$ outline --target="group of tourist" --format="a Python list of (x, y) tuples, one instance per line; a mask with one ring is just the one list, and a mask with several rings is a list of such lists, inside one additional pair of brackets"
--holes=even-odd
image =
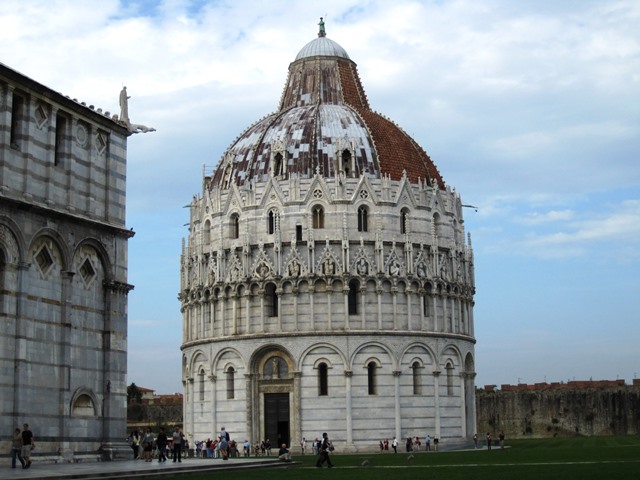
[[(492, 449), (493, 438), (491, 432), (487, 432), (485, 438), (485, 443), (488, 450)], [(498, 437), (499, 445), (501, 449), (504, 449), (504, 444), (505, 436), (504, 431), (500, 430)], [(474, 434), (473, 439), (475, 448), (478, 449), (478, 438), (477, 434)]]
[(35, 438), (27, 423), (24, 423), (22, 432), (17, 426), (12, 439), (11, 462), (11, 468), (16, 468), (16, 460), (19, 461), (23, 469), (29, 469), (32, 463), (31, 458), (31, 452), (35, 447)]
[(159, 432), (157, 436), (153, 433), (151, 428), (149, 426), (143, 431), (134, 430), (127, 440), (133, 451), (133, 459), (141, 459), (147, 462), (152, 462), (153, 458), (157, 458), (159, 463), (166, 462), (167, 458), (172, 456), (174, 463), (182, 461), (182, 455), (184, 450), (188, 449), (188, 443), (180, 428), (176, 427), (170, 437), (166, 434), (164, 427), (160, 427)]
[[(412, 438), (411, 436), (406, 438), (405, 446), (406, 452), (420, 451), (422, 444), (421, 438), (417, 436)], [(388, 439), (380, 440), (379, 443), (379, 448), (381, 452), (389, 451), (390, 446), (394, 453), (398, 453), (398, 447), (399, 443), (395, 435), (390, 443)], [(432, 437), (427, 434), (424, 439), (425, 447), (425, 451), (431, 451)], [(439, 440), (438, 437), (434, 437), (433, 440), (434, 450), (438, 449)]]

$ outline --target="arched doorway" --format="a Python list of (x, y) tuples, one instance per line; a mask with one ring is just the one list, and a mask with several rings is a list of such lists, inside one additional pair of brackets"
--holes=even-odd
[(292, 438), (296, 436), (299, 420), (297, 412), (299, 386), (296, 381), (297, 375), (294, 375), (294, 363), (289, 353), (279, 346), (272, 346), (261, 350), (255, 354), (253, 363), (252, 388), (254, 394), (253, 403), (257, 408), (252, 415), (252, 432), (259, 434), (253, 437), (262, 440), (268, 439), (273, 447), (276, 448), (283, 443), (290, 447)]

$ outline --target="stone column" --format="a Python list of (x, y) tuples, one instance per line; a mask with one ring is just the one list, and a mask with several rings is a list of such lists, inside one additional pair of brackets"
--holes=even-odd
[(435, 436), (440, 437), (440, 412), (439, 389), (439, 379), (440, 371), (437, 370), (433, 372), (434, 382), (434, 398), (435, 406), (434, 404), (435, 410)]
[(298, 293), (299, 291), (296, 285), (292, 287), (293, 305), (293, 309), (294, 327), (294, 331), (298, 331)]
[(352, 402), (352, 378), (353, 372), (350, 370), (345, 370), (344, 375), (345, 373), (346, 403), (346, 438), (347, 446), (353, 446), (353, 425)]
[(411, 306), (412, 300), (412, 291), (410, 287), (406, 287), (408, 288), (405, 291), (405, 296), (407, 304), (407, 328), (408, 330), (412, 330), (412, 310)]
[(466, 375), (464, 372), (460, 374), (460, 383), (461, 393), (459, 397), (460, 399), (460, 407), (461, 429), (461, 437), (466, 438), (467, 433), (466, 428), (467, 430), (466, 417), (466, 387), (465, 383)]
[(398, 288), (394, 286), (394, 287), (391, 288), (392, 302), (392, 308), (393, 330), (397, 330), (398, 329), (397, 320), (398, 322), (397, 315), (397, 298)]
[(210, 432), (217, 432), (217, 424), (218, 426), (217, 417), (217, 376), (213, 373), (211, 373), (208, 378), (209, 378), (211, 387), (211, 401), (210, 405), (211, 411), (211, 415)]
[(302, 403), (301, 388), (301, 380), (302, 372), (296, 370), (293, 374), (293, 392), (291, 392), (292, 402), (292, 407), (289, 415), (292, 416), (292, 434), (295, 433), (290, 440), (291, 446), (292, 448), (294, 444), (293, 440), (295, 437), (298, 444), (299, 444), (302, 438), (302, 430), (301, 407)]
[(245, 292), (244, 296), (245, 302), (245, 317), (246, 333), (249, 334), (251, 333), (251, 296), (249, 291), (248, 288)]
[[(61, 325), (60, 332), (61, 336), (58, 340), (59, 351), (58, 392), (58, 401), (64, 413), (58, 416), (58, 434), (62, 440), (59, 445), (59, 454), (66, 458), (73, 458), (73, 451), (69, 445), (70, 436), (67, 430), (67, 420), (71, 413), (69, 403), (71, 393), (69, 389), (70, 385), (71, 356), (70, 349), (72, 331), (78, 326), (74, 325), (73, 312), (71, 305), (74, 271), (62, 271), (61, 276), (61, 296), (60, 301), (61, 309), (60, 313)], [(111, 405), (108, 399), (111, 389), (105, 387), (108, 381), (108, 366), (105, 365), (103, 384), (105, 391), (103, 397), (104, 412), (103, 423), (107, 418), (107, 407)], [(107, 364), (107, 357), (102, 360)], [(102, 438), (108, 438), (105, 434)], [(108, 354), (103, 352), (105, 356)]]
[(401, 439), (402, 437), (401, 426), (401, 416), (400, 393), (400, 381), (401, 371), (396, 370), (393, 371), (394, 381), (394, 392), (395, 402), (394, 406), (395, 414), (395, 434), (396, 438)]
[(361, 328), (363, 331), (366, 327), (366, 285), (363, 281), (363, 285), (360, 290), (361, 296)]
[(378, 311), (377, 311), (378, 329), (381, 330), (382, 328), (382, 296), (383, 290), (379, 286), (376, 290), (377, 296), (377, 303)]
[(127, 294), (134, 287), (126, 283), (115, 281), (104, 281), (105, 312), (103, 338), (103, 413), (102, 452), (103, 458), (109, 460), (130, 458), (130, 449), (125, 441), (126, 435), (126, 349), (127, 327), (126, 314)]

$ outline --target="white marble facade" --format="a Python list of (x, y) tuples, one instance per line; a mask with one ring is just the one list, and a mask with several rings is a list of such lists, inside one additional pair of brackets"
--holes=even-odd
[(266, 439), (297, 445), (301, 438), (313, 439), (326, 430), (341, 451), (376, 449), (379, 440), (430, 435), (461, 443), (474, 434), (474, 263), (470, 242), (465, 236), (461, 197), (445, 184), (427, 154), (399, 127), (370, 109), (355, 66), (342, 47), (325, 37), (324, 31), (302, 49), (290, 67), (279, 110), (252, 125), (233, 142), (211, 175), (204, 174), (202, 194), (192, 198), (189, 236), (182, 249), (180, 298), (183, 315), (183, 382), (185, 386), (184, 429), (192, 441), (213, 437), (223, 424), (237, 441)]
[(104, 458), (126, 453), (126, 399), (127, 295), (132, 286), (127, 283), (127, 241), (134, 233), (125, 227), (126, 147), (129, 130), (110, 114), (70, 99), (0, 64), (0, 423), (0, 447), (3, 463), (8, 460), (13, 429), (29, 423), (38, 443), (33, 459), (64, 461)]

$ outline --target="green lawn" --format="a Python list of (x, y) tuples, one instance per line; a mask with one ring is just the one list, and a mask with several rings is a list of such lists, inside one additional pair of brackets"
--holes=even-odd
[[(506, 478), (520, 480), (539, 480), (544, 479), (581, 480), (596, 479), (600, 480), (640, 478), (640, 437), (585, 437), (566, 439), (515, 440), (507, 443), (506, 449), (446, 452), (417, 452), (411, 460), (406, 453), (377, 453), (353, 455), (331, 455), (335, 466), (332, 470), (315, 468), (316, 456), (294, 456), (294, 460), (302, 463), (276, 470), (272, 468), (228, 473), (232, 476), (243, 479), (263, 480), (266, 476), (280, 480), (299, 479), (309, 480), (326, 478), (350, 480), (426, 479), (467, 480), (478, 480)], [(189, 480), (211, 480), (211, 474), (189, 476)], [(365, 458), (370, 465), (362, 467)]]

